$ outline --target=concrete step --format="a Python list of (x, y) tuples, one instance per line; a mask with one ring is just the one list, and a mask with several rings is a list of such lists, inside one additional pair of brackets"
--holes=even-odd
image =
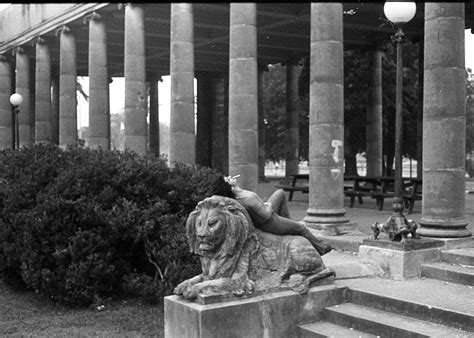
[(323, 319), (345, 327), (351, 328), (383, 337), (425, 337), (429, 336), (448, 337), (459, 337), (472, 335), (472, 333), (454, 328), (430, 322), (412, 318), (394, 313), (381, 310), (352, 303), (344, 303), (337, 305), (328, 307), (323, 310)]
[(462, 248), (464, 249), (446, 250), (441, 251), (441, 260), (442, 260), (449, 263), (461, 265), (465, 265), (474, 266), (474, 248)]
[(299, 326), (300, 332), (299, 338), (309, 338), (330, 337), (353, 338), (364, 338), (377, 337), (377, 335), (374, 335), (351, 328), (349, 328), (329, 322), (325, 321), (321, 321), (312, 323)]
[(413, 301), (402, 300), (398, 298), (390, 297), (374, 293), (351, 289), (349, 289), (346, 295), (347, 299), (352, 303), (385, 311), (395, 313), (417, 319), (466, 330), (474, 330), (474, 323), (471, 325), (468, 324), (474, 321), (474, 317), (465, 314), (461, 312), (436, 306), (424, 304)]
[(421, 265), (421, 276), (434, 279), (460, 284), (474, 286), (474, 266), (468, 266), (456, 265), (444, 262), (436, 262), (434, 263), (426, 263)]
[(376, 278), (359, 278), (350, 280), (336, 280), (336, 285), (348, 287), (346, 299), (351, 302), (419, 319), (474, 332), (474, 296), (474, 288), (470, 286), (451, 283), (429, 278), (416, 278), (404, 280), (396, 280)]

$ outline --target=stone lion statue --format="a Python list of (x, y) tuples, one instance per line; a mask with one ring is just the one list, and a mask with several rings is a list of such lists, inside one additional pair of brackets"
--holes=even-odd
[(199, 254), (202, 267), (202, 274), (184, 281), (175, 288), (175, 294), (191, 299), (201, 295), (242, 295), (278, 289), (291, 289), (302, 293), (307, 292), (311, 283), (335, 275), (333, 270), (326, 268), (319, 253), (315, 250), (308, 240), (300, 236), (280, 236), (264, 232), (254, 227), (249, 215), (243, 206), (237, 201), (230, 198), (218, 196), (212, 196), (198, 203), (194, 211), (190, 213), (186, 222), (186, 232), (191, 252)]

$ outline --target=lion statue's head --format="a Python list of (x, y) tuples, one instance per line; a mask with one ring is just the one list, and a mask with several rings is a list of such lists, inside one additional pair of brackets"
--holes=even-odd
[[(224, 277), (230, 277), (236, 267), (236, 263), (239, 258), (248, 238), (252, 237), (256, 238), (251, 218), (243, 206), (235, 199), (214, 195), (198, 203), (195, 210), (190, 213), (186, 222), (186, 232), (190, 249), (191, 252), (200, 255), (204, 275), (208, 274), (210, 278)], [(210, 261), (214, 262), (212, 265)]]

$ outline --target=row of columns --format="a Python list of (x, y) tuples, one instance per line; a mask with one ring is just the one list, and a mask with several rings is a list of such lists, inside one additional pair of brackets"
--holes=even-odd
[[(230, 3), (229, 76), (213, 76), (207, 79), (201, 78), (198, 102), (212, 106), (208, 112), (198, 108), (199, 129), (213, 125), (211, 138), (195, 132), (194, 101), (194, 41), (192, 4), (172, 3), (171, 8), (170, 64), (171, 88), (170, 162), (172, 167), (178, 162), (190, 164), (205, 163), (231, 175), (241, 174), (240, 183), (243, 188), (255, 190), (262, 173), (259, 169), (259, 145), (262, 117), (259, 113), (259, 95), (262, 91), (261, 72), (259, 78), (257, 47), (257, 5), (253, 3)], [(431, 3), (425, 5), (425, 29), (423, 162), (424, 174), (421, 233), (426, 236), (460, 237), (471, 235), (466, 229), (464, 205), (464, 131), (465, 125), (463, 88), (464, 60), (464, 3)], [(310, 167), (310, 192), (306, 223), (318, 229), (350, 222), (345, 216), (343, 187), (344, 143), (343, 42), (343, 9), (341, 3), (311, 3), (311, 10), (309, 163)], [(124, 50), (125, 96), (125, 146), (144, 154), (147, 148), (146, 110), (147, 98), (145, 67), (145, 30), (142, 7), (128, 4), (125, 8), (125, 46)], [(105, 21), (94, 13), (89, 20), (90, 133), (89, 146), (110, 149), (109, 85)], [(53, 133), (50, 85), (51, 73), (49, 50), (43, 40), (39, 39), (36, 44), (35, 87), (35, 142), (52, 141)], [(73, 81), (75, 77), (75, 41), (69, 29), (62, 29), (59, 89), (60, 122), (59, 143), (75, 143), (74, 139), (66, 136), (74, 127)], [(381, 173), (381, 136), (372, 132), (381, 130), (381, 51), (374, 51), (372, 63), (373, 74), (368, 117), (372, 139), (368, 139), (369, 172), (372, 176)], [(296, 78), (296, 67), (290, 62), (287, 66), (287, 124), (290, 143), (287, 175), (297, 170), (297, 133)], [(12, 92), (6, 79), (11, 70), (6, 62), (0, 62), (1, 95)], [(12, 122), (5, 113), (0, 116), (0, 142), (6, 139)], [(17, 90), (28, 90), (29, 81), (17, 76)], [(17, 73), (29, 74), (18, 52)], [(212, 149), (209, 156), (196, 156), (196, 146), (207, 154)], [(155, 85), (150, 85), (151, 97), (158, 94)], [(158, 116), (154, 114), (149, 126), (158, 122)], [(205, 97), (206, 90), (214, 100)], [(228, 152), (221, 147), (228, 144)], [(158, 103), (153, 99), (154, 110)], [(26, 114), (22, 123), (27, 124)]]

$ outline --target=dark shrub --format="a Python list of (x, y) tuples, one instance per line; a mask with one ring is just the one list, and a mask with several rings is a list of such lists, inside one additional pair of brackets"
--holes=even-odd
[(17, 276), (30, 288), (54, 300), (81, 305), (89, 304), (104, 297), (115, 296), (127, 292), (156, 300), (169, 293), (177, 283), (200, 272), (198, 260), (189, 253), (184, 227), (186, 217), (199, 201), (210, 194), (210, 186), (219, 173), (211, 169), (180, 165), (170, 171), (163, 158), (143, 157), (129, 151), (123, 152), (74, 148), (65, 151), (53, 146), (36, 146), (18, 151), (5, 150), (0, 152), (0, 199), (2, 207), (0, 213), (0, 268), (10, 276)]

